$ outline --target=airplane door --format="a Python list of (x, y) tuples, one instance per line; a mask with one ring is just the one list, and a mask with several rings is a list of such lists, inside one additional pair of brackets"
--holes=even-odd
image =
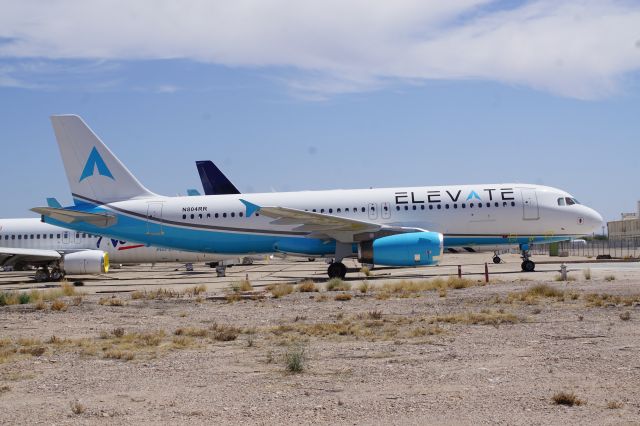
[(69, 232), (65, 231), (64, 233), (63, 231), (63, 242), (64, 244), (68, 244), (69, 242)]
[(381, 215), (383, 219), (389, 219), (391, 216), (391, 206), (389, 202), (385, 202), (381, 203)]
[(539, 208), (537, 198), (536, 191), (532, 189), (521, 189), (523, 205), (523, 220), (538, 220), (540, 217), (539, 212)]
[(163, 235), (162, 224), (162, 214), (163, 202), (148, 202), (147, 221), (147, 235)]
[(368, 209), (369, 215), (369, 219), (372, 220), (376, 220), (378, 216), (377, 207), (375, 203), (369, 203), (369, 207)]

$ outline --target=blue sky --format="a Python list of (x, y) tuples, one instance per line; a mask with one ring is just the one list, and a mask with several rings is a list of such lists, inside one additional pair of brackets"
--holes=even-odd
[[(25, 217), (49, 195), (70, 202), (68, 187), (48, 116), (55, 113), (79, 113), (144, 184), (157, 193), (172, 195), (200, 186), (194, 160), (213, 159), (243, 192), (259, 192), (316, 189), (503, 182), (540, 183), (565, 189), (612, 220), (623, 211), (633, 211), (640, 196), (636, 174), (640, 152), (640, 8), (637, 2), (458, 1), (446, 2), (399, 2), (371, 11), (366, 2), (351, 1), (339, 17), (329, 8), (346, 3), (288, 3), (284, 0), (246, 3), (241, 13), (229, 5), (209, 11), (209, 2), (185, 2), (191, 7), (166, 28), (161, 24), (172, 19), (171, 2), (160, 2), (161, 8), (141, 0), (129, 15), (109, 17), (110, 10), (127, 10), (127, 3), (96, 1), (93, 10), (68, 14), (83, 2), (51, 1), (46, 10), (34, 14), (35, 2), (2, 5), (7, 12), (0, 19), (0, 121), (5, 195), (0, 217)], [(215, 22), (200, 23), (198, 16), (209, 14), (225, 28), (207, 31)], [(114, 29), (101, 21), (120, 23)]]

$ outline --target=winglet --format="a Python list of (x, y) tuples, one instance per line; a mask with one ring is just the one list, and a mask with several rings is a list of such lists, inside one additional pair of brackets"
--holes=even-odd
[(48, 207), (58, 208), (62, 208), (62, 206), (56, 198), (52, 197), (50, 198), (46, 198), (47, 203)]
[(245, 205), (246, 209), (246, 217), (251, 217), (252, 214), (260, 211), (261, 207), (255, 204), (254, 204), (242, 199), (239, 200)]

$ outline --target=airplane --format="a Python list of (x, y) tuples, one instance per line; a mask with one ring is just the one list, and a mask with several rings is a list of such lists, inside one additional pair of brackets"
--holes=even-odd
[(528, 272), (536, 269), (528, 251), (532, 243), (563, 241), (589, 234), (600, 226), (603, 218), (594, 210), (581, 204), (567, 192), (547, 186), (511, 183), (346, 190), (339, 190), (173, 197), (158, 195), (145, 188), (77, 115), (54, 115), (51, 119), (75, 205), (64, 208), (38, 207), (31, 209), (41, 215), (43, 221), (83, 232), (108, 235), (113, 238), (178, 249), (213, 253), (242, 254), (281, 252), (297, 255), (333, 255), (327, 273), (330, 278), (344, 278), (347, 272), (343, 259), (355, 256), (361, 263), (388, 266), (429, 266), (439, 264), (445, 247), (518, 246), (522, 257), (522, 270)]
[(0, 267), (20, 270), (27, 266), (37, 266), (34, 277), (37, 282), (61, 280), (65, 275), (82, 274), (94, 275), (107, 273), (111, 263), (117, 264), (178, 262), (188, 264), (199, 262), (207, 262), (215, 265), (241, 262), (238, 255), (228, 256), (216, 254), (181, 251), (104, 237), (100, 235), (75, 231), (44, 223), (38, 218), (20, 218), (16, 219), (0, 219)]

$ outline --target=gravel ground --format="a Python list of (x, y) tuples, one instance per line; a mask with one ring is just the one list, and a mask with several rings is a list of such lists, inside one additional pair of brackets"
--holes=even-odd
[[(124, 306), (108, 306), (104, 295), (88, 294), (80, 301), (67, 296), (67, 311), (37, 310), (33, 304), (0, 307), (0, 347), (27, 351), (0, 359), (0, 424), (199, 424), (224, 423), (270, 424), (313, 423), (340, 424), (640, 424), (640, 334), (640, 293), (632, 276), (609, 282), (598, 278), (588, 282), (581, 277), (574, 283), (545, 283), (565, 293), (565, 297), (542, 297), (509, 302), (509, 296), (541, 283), (520, 279), (445, 291), (427, 291), (382, 299), (379, 292), (350, 292), (352, 300), (334, 301), (335, 292), (295, 293), (276, 299), (248, 300), (231, 303), (207, 299), (214, 292), (159, 300), (131, 299), (131, 294), (121, 295)], [(118, 346), (118, 327), (127, 335), (157, 333), (158, 341), (146, 345)], [(555, 404), (551, 397), (560, 391), (573, 392), (583, 404), (571, 407)], [(285, 356), (303, 349), (303, 372), (287, 372)], [(635, 297), (639, 301), (607, 300), (591, 307), (587, 295), (593, 293)], [(219, 341), (215, 334), (226, 326), (240, 328), (236, 340)], [(132, 360), (107, 358), (108, 349), (121, 348)], [(484, 315), (486, 321), (455, 320), (471, 313)], [(45, 348), (41, 355), (30, 348)]]

